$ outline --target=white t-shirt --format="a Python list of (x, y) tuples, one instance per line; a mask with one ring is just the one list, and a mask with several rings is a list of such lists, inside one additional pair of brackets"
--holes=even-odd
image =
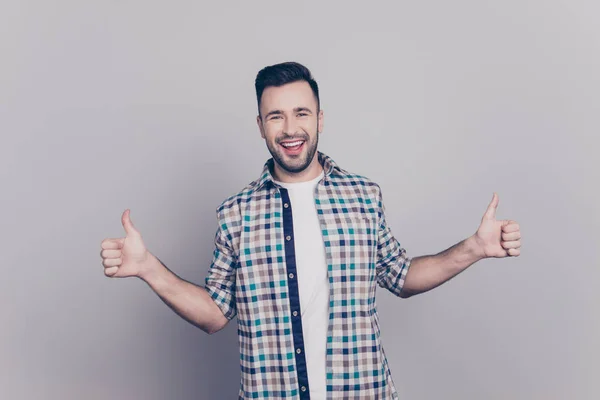
[(317, 184), (324, 175), (323, 171), (319, 176), (309, 181), (296, 183), (275, 182), (288, 190), (292, 210), (294, 241), (303, 335), (310, 395), (311, 399), (317, 400), (326, 398), (326, 347), (329, 313), (329, 287), (324, 243), (315, 204), (314, 191)]

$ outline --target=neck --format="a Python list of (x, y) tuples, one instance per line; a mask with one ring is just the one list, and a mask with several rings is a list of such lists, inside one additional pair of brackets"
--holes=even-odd
[(308, 167), (301, 171), (296, 173), (291, 173), (285, 170), (276, 162), (274, 162), (274, 166), (273, 177), (278, 181), (288, 183), (295, 183), (308, 181), (313, 179), (317, 177), (323, 170), (322, 166), (319, 162), (317, 153), (316, 152), (313, 158)]

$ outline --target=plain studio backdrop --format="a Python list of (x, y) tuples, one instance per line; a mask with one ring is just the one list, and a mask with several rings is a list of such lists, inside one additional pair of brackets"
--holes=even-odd
[(12, 1), (0, 3), (0, 172), (1, 176), (0, 399), (183, 400), (236, 398), (240, 379), (236, 320), (211, 337), (174, 314), (139, 278), (113, 279), (104, 276), (100, 255), (101, 240), (125, 236), (120, 215), (128, 208), (150, 251), (182, 278), (203, 285), (212, 257), (218, 204), (258, 177), (269, 154), (256, 126), (255, 74), (264, 66), (291, 60), (306, 64), (320, 85), (326, 125), (318, 147), (345, 169), (368, 177), (381, 185), (391, 228), (411, 257), (439, 252), (474, 233), (494, 191), (499, 194), (498, 219), (515, 219), (522, 228), (522, 256), (515, 258), (483, 260), (435, 290), (404, 300), (378, 287), (383, 343), (401, 399), (600, 399), (600, 311), (597, 284), (599, 276), (598, 145), (600, 98), (600, 6), (594, 1), (436, 1), (372, 3), (225, 2), (179, 1)]

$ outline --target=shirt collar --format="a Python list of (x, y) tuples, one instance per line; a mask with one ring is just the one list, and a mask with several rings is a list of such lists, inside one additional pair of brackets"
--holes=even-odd
[[(333, 173), (337, 173), (341, 171), (341, 169), (335, 162), (332, 158), (321, 152), (317, 150), (318, 162), (322, 165), (324, 173), (324, 181)], [(274, 162), (273, 158), (271, 158), (265, 162), (261, 175), (257, 183), (256, 190), (260, 189), (264, 184), (272, 185), (276, 185), (273, 181), (274, 179), (271, 172), (273, 169)]]

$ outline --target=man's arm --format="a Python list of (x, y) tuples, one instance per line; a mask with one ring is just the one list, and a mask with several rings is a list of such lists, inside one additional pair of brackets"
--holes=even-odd
[(130, 218), (130, 211), (128, 208), (122, 215), (121, 220), (126, 233), (125, 238), (108, 238), (102, 241), (100, 255), (103, 260), (104, 274), (108, 277), (120, 278), (129, 277), (139, 277), (149, 285), (169, 307), (184, 319), (210, 334), (222, 329), (236, 314), (235, 297), (235, 269), (237, 262), (236, 254), (223, 230), (225, 225), (220, 223), (215, 239), (215, 248), (212, 261), (204, 288), (183, 280), (171, 271), (146, 248), (141, 234), (133, 224)]
[(433, 289), (454, 277), (474, 263), (485, 258), (496, 258), (515, 257), (520, 255), (521, 240), (520, 225), (514, 220), (496, 220), (496, 211), (499, 200), (495, 192), (475, 234), (438, 254), (418, 257), (413, 258), (404, 280), (404, 285), (399, 296), (404, 298)]
[(412, 258), (411, 265), (405, 278), (404, 285), (401, 292), (400, 297), (405, 298), (430, 290), (449, 280), (463, 271), (468, 267), (481, 259), (485, 258), (476, 242), (475, 236), (472, 236), (435, 255), (429, 255), (416, 257)]
[(223, 328), (229, 320), (224, 315), (212, 298), (204, 288), (191, 283), (180, 278), (166, 267), (159, 259), (151, 255), (148, 266), (143, 274), (140, 274), (140, 278), (144, 280), (161, 299), (166, 304), (181, 317), (209, 334), (215, 333)]

